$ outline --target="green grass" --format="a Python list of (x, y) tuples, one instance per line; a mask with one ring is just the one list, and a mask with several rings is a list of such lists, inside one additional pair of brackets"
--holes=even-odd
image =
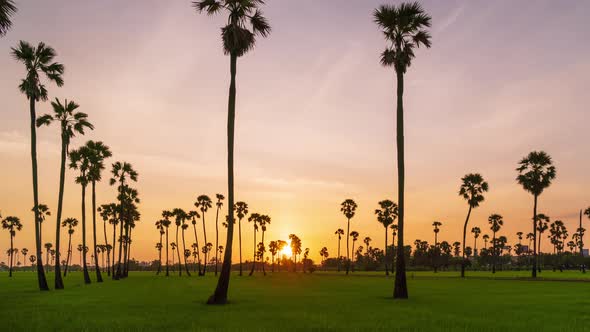
[[(201, 331), (230, 330), (234, 331), (335, 330), (492, 331), (577, 331), (590, 330), (590, 282), (532, 281), (480, 278), (492, 274), (487, 272), (469, 273), (477, 278), (459, 279), (456, 272), (433, 273), (427, 272), (408, 272), (410, 300), (396, 301), (391, 299), (393, 279), (375, 273), (356, 273), (351, 276), (318, 273), (310, 275), (283, 273), (265, 276), (233, 277), (230, 290), (231, 304), (224, 306), (208, 306), (203, 303), (213, 289), (216, 280), (213, 276), (201, 277), (158, 277), (150, 273), (134, 273), (126, 280), (84, 285), (80, 273), (75, 273), (66, 277), (66, 290), (40, 293), (36, 288), (35, 274), (28, 272), (19, 272), (10, 281), (6, 273), (0, 274), (0, 314), (2, 331)], [(500, 272), (497, 277), (513, 277), (517, 272)], [(563, 272), (573, 278), (581, 276), (579, 272)], [(545, 278), (554, 273), (543, 271)]]

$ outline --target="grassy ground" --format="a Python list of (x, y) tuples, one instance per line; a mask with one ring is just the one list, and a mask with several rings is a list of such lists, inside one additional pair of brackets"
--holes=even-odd
[[(226, 306), (208, 306), (203, 304), (215, 285), (215, 277), (157, 277), (150, 273), (132, 273), (127, 280), (83, 285), (81, 274), (75, 273), (66, 277), (66, 290), (39, 293), (36, 289), (35, 274), (27, 272), (19, 272), (10, 281), (6, 274), (0, 274), (0, 315), (2, 331), (140, 331), (149, 330), (172, 331), (203, 331), (226, 330), (248, 331), (319, 330), (368, 330), (455, 331), (579, 331), (590, 330), (590, 282), (532, 281), (501, 279), (483, 279), (491, 273), (470, 273), (474, 278), (460, 280), (455, 272), (432, 273), (426, 272), (408, 273), (410, 297), (408, 301), (395, 301), (391, 298), (393, 279), (374, 273), (356, 273), (351, 277), (321, 273), (310, 275), (284, 273), (262, 276), (232, 278), (230, 294), (232, 303)], [(514, 272), (500, 272), (497, 277), (513, 277)], [(574, 272), (564, 272), (576, 279), (581, 274)], [(553, 272), (543, 271), (544, 276), (549, 277)]]

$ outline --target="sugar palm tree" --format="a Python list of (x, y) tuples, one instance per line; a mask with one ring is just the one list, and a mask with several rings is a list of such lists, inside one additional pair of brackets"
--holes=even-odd
[(21, 93), (25, 94), (29, 100), (30, 120), (31, 142), (31, 153), (34, 207), (33, 210), (35, 214), (35, 239), (37, 263), (37, 270), (38, 282), (40, 290), (49, 290), (43, 267), (41, 256), (42, 242), (40, 237), (39, 212), (37, 208), (39, 206), (38, 193), (38, 186), (36, 132), (36, 102), (48, 100), (48, 92), (46, 87), (41, 80), (41, 76), (44, 75), (48, 81), (53, 82), (58, 86), (62, 86), (64, 82), (62, 78), (64, 67), (63, 65), (53, 61), (56, 55), (55, 50), (40, 42), (36, 48), (24, 41), (20, 41), (17, 47), (12, 48), (12, 54), (15, 59), (25, 65), (26, 69), (26, 75), (19, 86)]
[(503, 218), (501, 215), (497, 214), (493, 214), (489, 216), (488, 221), (490, 225), (490, 228), (493, 233), (492, 242), (492, 252), (493, 256), (492, 265), (492, 273), (495, 273), (496, 269), (497, 244), (496, 239), (496, 234), (500, 229), (503, 224)]
[(164, 219), (160, 220), (160, 222), (165, 230), (166, 246), (166, 261), (165, 259), (166, 265), (166, 277), (170, 276), (169, 275), (169, 263), (168, 265), (169, 259), (169, 255), (168, 251), (169, 245), (169, 227), (171, 223), (167, 216), (169, 211), (163, 211)]
[(17, 8), (13, 0), (0, 0), (0, 37), (4, 36), (8, 31), (12, 25), (11, 17), (17, 12)]
[[(199, 195), (194, 205), (196, 208), (200, 209), (201, 213), (203, 228), (204, 238), (204, 242), (207, 243), (207, 237), (206, 228), (205, 215), (208, 210), (212, 207), (212, 200), (206, 195)], [(205, 264), (203, 266), (202, 276), (206, 275), (206, 269), (208, 262), (208, 250), (204, 255), (204, 260)]]
[(52, 249), (53, 245), (54, 244), (47, 242), (49, 243), (45, 243), (44, 246), (46, 250), (46, 262), (49, 267), (49, 258), (50, 250)]
[[(550, 221), (550, 217), (542, 213), (537, 215), (537, 230), (539, 235), (538, 238), (538, 252), (540, 255), (541, 251), (541, 242), (542, 234), (548, 229)], [(541, 270), (541, 264), (538, 264), (538, 270), (537, 270), (540, 274)]]
[(78, 112), (79, 105), (72, 101), (66, 100), (62, 103), (58, 98), (51, 102), (53, 114), (46, 114), (38, 118), (36, 123), (37, 127), (45, 125), (49, 125), (53, 122), (57, 122), (60, 127), (61, 145), (61, 157), (59, 181), (58, 201), (56, 221), (56, 229), (55, 248), (58, 256), (55, 266), (55, 289), (64, 289), (63, 281), (61, 276), (60, 261), (59, 255), (60, 251), (60, 235), (65, 179), (66, 162), (68, 154), (68, 148), (73, 137), (78, 134), (84, 135), (85, 129), (94, 129), (93, 125), (89, 122), (87, 114), (82, 112)]
[[(182, 238), (183, 246), (183, 250), (185, 253), (184, 258), (185, 270), (188, 276), (190, 276), (189, 268), (188, 267), (187, 258), (190, 257), (190, 249), (186, 248), (185, 235), (186, 228), (187, 230), (189, 226), (190, 225), (186, 224), (186, 219), (187, 221), (188, 217), (187, 213), (182, 210), (179, 211), (181, 219)], [(188, 257), (186, 254), (187, 250), (189, 252)]]
[(158, 250), (158, 257), (159, 255), (158, 263), (158, 267), (156, 275), (159, 275), (161, 271), (162, 267), (162, 253), (163, 243), (162, 245), (163, 240), (163, 236), (165, 233), (164, 227), (161, 220), (156, 220), (155, 225), (160, 235), (160, 237), (159, 241), (156, 245), (156, 249)]
[[(107, 250), (107, 275), (111, 277), (111, 270), (113, 270), (113, 276), (114, 274), (114, 262), (116, 238), (116, 227), (118, 224), (118, 219), (117, 212), (120, 208), (114, 203), (110, 203), (108, 204), (104, 204), (99, 207), (98, 211), (101, 216), (103, 220), (103, 223), (105, 243)], [(113, 238), (112, 245), (108, 244), (107, 233), (107, 222), (113, 226)]]
[[(372, 241), (372, 239), (368, 236), (363, 239), (363, 242), (366, 246), (367, 252), (368, 252), (370, 248), (370, 244)], [(385, 245), (387, 245), (387, 241), (386, 240)]]
[(473, 232), (474, 240), (474, 256), (477, 256), (477, 239), (481, 233), (481, 229), (480, 228), (476, 226), (471, 229), (472, 234)]
[(484, 242), (484, 248), (487, 249), (487, 244), (489, 240), (489, 235), (485, 234), (484, 234), (482, 238), (483, 238)]
[[(390, 227), (392, 234), (392, 248), (395, 248), (395, 240), (398, 230), (398, 225), (394, 223)], [(392, 259), (393, 259), (391, 272), (394, 273), (395, 271), (395, 258), (396, 254), (392, 255)], [(396, 217), (397, 219), (397, 214)], [(395, 249), (394, 252), (395, 254)]]
[(516, 233), (517, 237), (519, 241), (519, 243), (520, 245), (523, 238), (523, 235), (524, 233), (519, 231), (519, 232)]
[[(182, 225), (182, 220), (184, 215), (184, 211), (180, 208), (176, 208), (172, 210), (173, 217), (174, 215), (176, 228), (175, 243), (176, 246), (179, 246), (180, 242), (179, 241), (179, 231)], [(182, 276), (182, 272), (181, 259), (180, 253), (181, 249), (179, 247), (176, 251), (178, 260), (179, 276)]]
[(438, 247), (438, 234), (440, 231), (440, 226), (442, 226), (442, 223), (438, 221), (434, 221), (432, 225), (434, 227), (433, 231), (435, 236), (435, 240), (434, 245), (436, 247)]
[[(42, 235), (42, 226), (47, 217), (51, 216), (51, 213), (49, 207), (45, 204), (39, 203), (37, 210), (38, 212), (39, 235), (39, 237), (42, 241), (43, 236)], [(34, 207), (30, 210), (34, 212), (35, 212), (35, 208)]]
[[(241, 223), (242, 219), (248, 215), (248, 204), (244, 202), (240, 201), (235, 204), (235, 208), (234, 208), (238, 221), (239, 245), (239, 274), (241, 277), (243, 272), (242, 267), (242, 240)], [(228, 233), (229, 231), (229, 217), (228, 219)], [(227, 254), (227, 249), (226, 251), (226, 256)]]
[(64, 276), (66, 276), (68, 271), (68, 265), (70, 260), (72, 249), (71, 239), (75, 228), (78, 224), (79, 223), (77, 219), (73, 218), (66, 218), (66, 219), (62, 221), (61, 226), (63, 227), (67, 227), (68, 231), (68, 242), (66, 262), (64, 270)]
[(223, 304), (227, 302), (231, 264), (234, 216), (234, 174), (233, 170), (236, 85), (236, 79), (237, 59), (255, 47), (256, 36), (266, 37), (270, 32), (271, 28), (259, 8), (265, 2), (261, 0), (243, 0), (239, 1), (229, 0), (199, 0), (192, 3), (199, 14), (204, 12), (211, 15), (223, 12), (228, 14), (227, 24), (222, 29), (223, 52), (230, 57), (230, 71), (231, 79), (229, 91), (227, 132), (228, 141), (228, 214), (230, 221), (228, 225), (227, 239), (225, 255), (219, 280), (215, 292), (208, 302), (210, 304)]
[[(352, 244), (352, 252), (354, 253), (355, 244), (359, 237), (359, 233), (356, 231), (351, 231), (349, 235), (352, 239), (353, 243)], [(352, 272), (354, 272), (354, 254), (351, 261), (352, 265)]]
[(388, 44), (381, 57), (381, 65), (389, 67), (393, 66), (396, 73), (397, 83), (397, 144), (398, 186), (399, 232), (397, 248), (396, 273), (394, 292), (394, 298), (404, 299), (408, 297), (405, 268), (405, 258), (403, 245), (405, 205), (404, 187), (405, 183), (404, 138), (403, 103), (404, 81), (404, 75), (411, 64), (412, 60), (415, 56), (415, 49), (421, 46), (431, 47), (431, 37), (426, 28), (431, 27), (431, 18), (418, 3), (402, 3), (398, 6), (392, 5), (382, 5), (373, 12), (374, 20), (383, 34)]
[(23, 248), (21, 249), (21, 253), (23, 256), (23, 265), (27, 264), (26, 263), (28, 253), (28, 249), (27, 248)]
[(274, 272), (274, 259), (278, 252), (278, 246), (277, 241), (270, 241), (269, 244), (269, 251), (271, 254), (271, 272)]
[(202, 271), (201, 270), (201, 263), (200, 256), (198, 248), (199, 248), (198, 236), (197, 234), (196, 227), (197, 219), (201, 217), (200, 216), (198, 212), (194, 210), (188, 212), (188, 218), (190, 218), (193, 226), (194, 235), (195, 239), (195, 243), (197, 250), (195, 250), (196, 254), (198, 271), (198, 275), (201, 275)]
[[(384, 244), (385, 252), (385, 274), (389, 276), (389, 271), (387, 262), (388, 232), (388, 227), (394, 223), (398, 215), (398, 206), (393, 201), (389, 200), (384, 200), (379, 202), (379, 207), (381, 208), (375, 210), (375, 214), (377, 215), (377, 221), (384, 226), (385, 232), (385, 240)], [(367, 248), (368, 250), (368, 243)]]
[(336, 234), (338, 238), (338, 250), (337, 267), (337, 271), (340, 272), (340, 268), (341, 256), (340, 252), (341, 242), (341, 238), (343, 234), (344, 236), (344, 230), (340, 228), (335, 232), (335, 236)]
[[(223, 205), (223, 201), (225, 197), (221, 194), (216, 194), (217, 201), (216, 204), (216, 238), (215, 247), (219, 249), (219, 227), (218, 229), (219, 212), (221, 208)], [(215, 276), (217, 276), (218, 272), (218, 262), (220, 255), (219, 251), (217, 249), (215, 257)]]
[(261, 254), (261, 259), (262, 265), (263, 275), (266, 275), (265, 268), (264, 256), (264, 252), (266, 251), (264, 243), (264, 236), (267, 229), (267, 225), (271, 224), (271, 220), (270, 216), (266, 215), (262, 215), (260, 218), (260, 222), (259, 222), (261, 230), (261, 238), (262, 236), (261, 243), (261, 249), (262, 247)]
[(23, 226), (19, 218), (14, 216), (9, 216), (1, 220), (2, 228), (7, 230), (10, 235), (10, 250), (11, 256), (10, 254), (9, 271), (9, 277), (12, 277), (13, 263), (13, 254), (12, 254), (14, 247), (14, 239), (17, 231), (21, 231)]
[(553, 165), (551, 157), (543, 151), (533, 151), (521, 160), (517, 169), (518, 175), (516, 179), (519, 184), (528, 192), (532, 194), (534, 198), (533, 215), (533, 258), (532, 277), (535, 278), (537, 274), (537, 250), (536, 246), (537, 232), (537, 217), (538, 197), (542, 194), (545, 189), (549, 187), (556, 176), (556, 169)]
[[(356, 212), (357, 207), (358, 207), (355, 201), (351, 199), (347, 199), (341, 203), (341, 211), (347, 219), (347, 233), (345, 234), (350, 234), (350, 221), (354, 216)], [(346, 274), (348, 274), (350, 269), (350, 255), (349, 242), (349, 238), (347, 235), (346, 247), (347, 251)]]
[[(111, 186), (118, 184), (117, 188), (119, 204), (118, 208), (119, 230), (120, 239), (122, 240), (124, 223), (123, 219), (126, 214), (126, 210), (125, 208), (129, 199), (138, 199), (128, 196), (134, 192), (128, 188), (127, 181), (137, 182), (138, 174), (130, 163), (116, 161), (112, 166), (110, 184)], [(122, 275), (122, 267), (121, 263), (122, 259), (122, 248), (123, 242), (119, 240), (119, 251), (116, 271), (113, 271), (113, 280), (118, 280)], [(114, 254), (113, 256), (113, 262), (114, 260)]]
[(466, 263), (465, 258), (465, 253), (466, 237), (467, 227), (472, 209), (477, 208), (485, 200), (484, 193), (490, 189), (488, 184), (479, 173), (471, 173), (466, 175), (461, 179), (462, 183), (459, 192), (459, 196), (462, 196), (467, 202), (469, 207), (468, 212), (463, 229), (463, 258), (461, 268), (461, 277), (465, 277), (465, 267)]
[(175, 262), (175, 250), (177, 250), (177, 246), (176, 242), (172, 242), (171, 241), (170, 246), (172, 250), (172, 267), (174, 270)]
[(253, 231), (254, 241), (253, 243), (254, 247), (253, 254), (253, 258), (251, 270), (248, 276), (252, 276), (255, 268), (256, 257), (257, 245), (256, 239), (256, 235), (258, 231), (262, 216), (260, 214), (256, 213), (252, 213), (248, 218), (248, 222), (252, 222), (253, 226)]
[(534, 234), (531, 232), (530, 232), (526, 234), (526, 239), (529, 240), (529, 246), (528, 244), (529, 252), (532, 247), (532, 242), (534, 238)]

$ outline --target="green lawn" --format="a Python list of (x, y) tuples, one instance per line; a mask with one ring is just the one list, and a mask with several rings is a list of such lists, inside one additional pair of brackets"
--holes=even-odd
[[(410, 299), (405, 301), (395, 301), (391, 298), (393, 279), (374, 273), (356, 273), (351, 276), (318, 273), (311, 275), (284, 273), (262, 276), (232, 278), (230, 294), (232, 303), (226, 306), (208, 306), (203, 303), (217, 281), (213, 276), (201, 277), (158, 277), (150, 273), (132, 273), (127, 280), (99, 284), (83, 285), (81, 274), (75, 273), (66, 277), (66, 290), (39, 293), (36, 289), (35, 275), (29, 272), (19, 272), (10, 280), (5, 273), (0, 274), (0, 331), (139, 331), (148, 330), (171, 331), (202, 331), (225, 330), (256, 331), (311, 330), (360, 330), (467, 331), (575, 331), (590, 330), (590, 282), (533, 281), (492, 279), (480, 278), (492, 274), (485, 272), (469, 273), (477, 278), (460, 280), (455, 272), (432, 273), (428, 272), (408, 272)], [(497, 277), (517, 277), (517, 272), (500, 272)], [(581, 273), (565, 272), (566, 276), (580, 277)], [(544, 271), (543, 275), (548, 278), (553, 272)]]

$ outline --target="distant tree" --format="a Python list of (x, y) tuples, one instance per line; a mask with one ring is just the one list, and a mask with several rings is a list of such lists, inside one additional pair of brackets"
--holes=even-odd
[[(352, 247), (352, 252), (354, 253), (355, 251), (355, 249), (354, 249), (356, 241), (358, 240), (359, 234), (357, 231), (351, 231), (349, 235), (351, 237), (352, 237), (353, 242)], [(352, 270), (354, 273), (354, 254), (353, 256), (351, 261), (352, 265)]]
[(433, 230), (435, 237), (435, 242), (434, 244), (436, 248), (438, 245), (438, 234), (440, 231), (440, 226), (442, 226), (442, 223), (438, 221), (434, 221), (432, 225), (434, 229)]
[(271, 272), (274, 272), (274, 259), (278, 252), (278, 246), (276, 241), (270, 241), (269, 244), (269, 251), (271, 254)]
[[(243, 273), (242, 260), (242, 240), (241, 223), (242, 219), (248, 215), (248, 207), (247, 203), (240, 201), (241, 202), (236, 202), (234, 209), (238, 219), (239, 247), (239, 274), (241, 277)], [(227, 255), (227, 250), (226, 253)]]
[(322, 266), (323, 266), (325, 261), (329, 256), (328, 250), (327, 247), (322, 247), (322, 248), (319, 253), (321, 258)]
[(335, 236), (336, 234), (338, 238), (338, 250), (337, 267), (337, 271), (340, 272), (341, 260), (340, 248), (341, 240), (342, 235), (344, 235), (344, 230), (340, 228), (335, 232)]
[(67, 218), (62, 221), (61, 227), (67, 227), (68, 229), (68, 248), (67, 253), (66, 262), (64, 270), (64, 277), (67, 275), (69, 262), (70, 262), (72, 251), (72, 246), (71, 241), (75, 228), (78, 224), (79, 222), (77, 219), (73, 218)]
[(553, 165), (551, 157), (543, 151), (533, 151), (521, 160), (517, 169), (518, 175), (516, 179), (519, 184), (528, 192), (532, 194), (534, 198), (533, 217), (533, 256), (532, 277), (535, 278), (537, 274), (537, 250), (536, 246), (537, 234), (537, 205), (538, 197), (542, 194), (545, 189), (549, 187), (556, 176), (556, 169)]
[[(119, 211), (119, 206), (115, 203), (110, 203), (108, 204), (103, 204), (99, 206), (98, 211), (100, 215), (103, 220), (103, 230), (105, 239), (105, 243), (107, 251), (107, 275), (111, 277), (111, 269), (114, 275), (114, 262), (116, 238), (116, 228), (119, 222), (117, 211)], [(107, 234), (107, 222), (113, 226), (113, 232), (112, 245), (108, 243)]]
[[(205, 195), (201, 195), (197, 197), (194, 206), (201, 211), (202, 223), (203, 225), (204, 241), (207, 245), (207, 239), (206, 226), (205, 215), (207, 211), (211, 208), (213, 203), (209, 196)], [(206, 269), (208, 261), (208, 250), (204, 255), (204, 260), (205, 264), (203, 266), (203, 270), (200, 276), (204, 276), (206, 273)]]
[(473, 232), (474, 240), (474, 248), (473, 252), (474, 256), (477, 256), (477, 239), (481, 233), (481, 229), (478, 227), (473, 227), (471, 230), (472, 234)]
[[(351, 199), (346, 199), (341, 205), (341, 211), (347, 219), (347, 233), (345, 234), (350, 234), (350, 221), (354, 216), (356, 212), (357, 206), (356, 202)], [(347, 249), (346, 274), (348, 274), (350, 269), (350, 256), (349, 239), (347, 235)]]
[[(385, 274), (389, 276), (389, 271), (387, 262), (388, 232), (388, 228), (394, 223), (397, 218), (398, 214), (398, 206), (393, 201), (389, 200), (384, 200), (379, 202), (379, 207), (381, 208), (375, 210), (375, 214), (377, 215), (377, 220), (380, 224), (384, 226), (385, 232), (385, 240), (384, 244), (385, 256)], [(368, 243), (367, 248), (368, 250)], [(393, 267), (393, 261), (392, 264)]]
[(44, 245), (46, 252), (46, 262), (48, 266), (48, 272), (49, 270), (49, 264), (50, 266), (49, 258), (50, 252), (53, 246), (53, 244), (48, 242), (49, 243), (45, 243)]
[(503, 218), (501, 215), (497, 214), (493, 214), (489, 216), (488, 221), (490, 225), (490, 228), (493, 233), (492, 242), (493, 248), (492, 252), (493, 256), (492, 263), (492, 273), (496, 273), (496, 259), (498, 255), (497, 249), (496, 234), (500, 229), (503, 224)]
[[(544, 232), (548, 229), (550, 220), (550, 217), (542, 213), (537, 215), (537, 231), (539, 232), (538, 241), (538, 252), (540, 255), (541, 251), (541, 239)], [(541, 270), (541, 266), (542, 265), (538, 264), (538, 271), (540, 274)]]
[(468, 212), (463, 229), (463, 259), (461, 267), (461, 277), (465, 277), (465, 266), (466, 264), (465, 255), (466, 237), (467, 227), (472, 209), (477, 208), (485, 200), (484, 193), (490, 189), (488, 184), (479, 173), (471, 173), (466, 175), (461, 179), (462, 183), (459, 192), (459, 196), (462, 196), (467, 202), (469, 207)]
[(292, 256), (294, 260), (293, 267), (294, 272), (296, 272), (297, 266), (297, 255), (300, 255), (302, 251), (302, 244), (300, 239), (297, 235), (293, 234), (290, 234), (289, 237), (291, 250), (292, 252)]
[(2, 228), (7, 230), (10, 235), (10, 246), (9, 273), (9, 277), (12, 277), (13, 265), (14, 239), (17, 231), (22, 231), (23, 226), (19, 218), (14, 216), (9, 216), (1, 220)]
[(28, 249), (27, 248), (23, 248), (21, 249), (21, 253), (23, 256), (23, 265), (27, 264), (26, 263), (28, 253)]
[(267, 215), (261, 215), (259, 224), (262, 231), (261, 248), (261, 259), (262, 265), (263, 275), (266, 275), (264, 259), (264, 254), (266, 250), (266, 248), (264, 244), (264, 236), (267, 229), (267, 224), (268, 226), (271, 222), (271, 218)]
[(459, 257), (459, 256), (461, 253), (461, 243), (457, 241), (452, 244), (453, 248), (453, 252), (455, 257)]
[[(215, 247), (219, 249), (219, 227), (218, 229), (219, 212), (223, 205), (223, 201), (225, 197), (221, 194), (216, 194), (216, 200), (217, 198), (216, 207), (216, 238)], [(218, 261), (220, 257), (219, 252), (219, 250), (216, 251), (215, 260), (215, 276), (217, 276), (218, 272)]]
[(198, 271), (198, 275), (202, 275), (200, 253), (199, 248), (199, 244), (197, 232), (196, 228), (197, 220), (200, 216), (198, 212), (195, 210), (188, 212), (188, 218), (190, 218), (193, 226), (193, 231), (194, 233), (196, 250), (195, 251), (193, 247), (193, 252), (196, 252), (197, 265)]
[(256, 258), (257, 246), (256, 235), (258, 231), (259, 227), (259, 225), (261, 222), (261, 215), (257, 213), (252, 213), (248, 219), (248, 222), (252, 222), (253, 226), (253, 233), (254, 237), (253, 248), (253, 260), (251, 270), (249, 274), (249, 277), (253, 275), (256, 263)]

